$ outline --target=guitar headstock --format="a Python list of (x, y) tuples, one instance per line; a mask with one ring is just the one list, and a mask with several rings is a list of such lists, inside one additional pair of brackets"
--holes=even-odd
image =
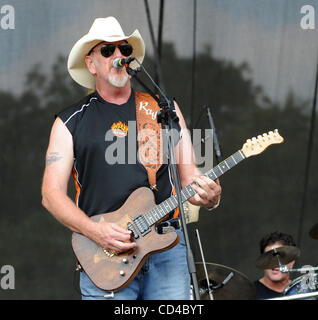
[(262, 135), (257, 136), (247, 140), (246, 142), (243, 146), (241, 151), (242, 151), (246, 158), (252, 156), (257, 155), (261, 153), (268, 147), (273, 144), (279, 144), (284, 142), (283, 138), (279, 133), (277, 129), (273, 130), (275, 131), (269, 131), (269, 132)]

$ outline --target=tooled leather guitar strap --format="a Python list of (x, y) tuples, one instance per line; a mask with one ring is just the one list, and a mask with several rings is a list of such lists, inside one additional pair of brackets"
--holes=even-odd
[(156, 179), (156, 174), (162, 164), (162, 145), (161, 126), (157, 120), (157, 114), (160, 110), (160, 108), (154, 99), (148, 94), (139, 92), (135, 92), (136, 113), (138, 149), (138, 158), (147, 171), (149, 183), (152, 190), (157, 190)]

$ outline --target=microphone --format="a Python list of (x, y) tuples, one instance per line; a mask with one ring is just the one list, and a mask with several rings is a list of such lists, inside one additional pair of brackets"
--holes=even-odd
[(281, 265), (280, 263), (279, 267), (279, 271), (282, 273), (289, 273), (289, 270), (287, 266), (285, 265)]
[(127, 65), (134, 60), (135, 60), (135, 57), (131, 56), (132, 57), (124, 58), (118, 58), (114, 59), (113, 64), (114, 68), (119, 69), (121, 69)]

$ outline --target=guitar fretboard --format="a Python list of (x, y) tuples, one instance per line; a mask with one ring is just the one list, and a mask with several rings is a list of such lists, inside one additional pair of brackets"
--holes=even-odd
[[(159, 221), (172, 211), (178, 207), (177, 195), (173, 195), (143, 215), (147, 222), (149, 226), (151, 226)], [(245, 159), (245, 157), (241, 150), (240, 150), (235, 153), (220, 163), (215, 167), (206, 173), (205, 175), (214, 180), (222, 175), (240, 162)], [(193, 182), (181, 190), (181, 198), (183, 203), (196, 194), (196, 191), (192, 188)]]

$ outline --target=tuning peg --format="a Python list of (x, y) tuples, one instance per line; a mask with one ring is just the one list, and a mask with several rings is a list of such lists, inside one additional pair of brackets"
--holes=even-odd
[(263, 140), (263, 136), (261, 135), (259, 135), (257, 136), (258, 140)]
[(276, 138), (279, 134), (278, 131), (278, 129), (275, 129), (273, 134)]

